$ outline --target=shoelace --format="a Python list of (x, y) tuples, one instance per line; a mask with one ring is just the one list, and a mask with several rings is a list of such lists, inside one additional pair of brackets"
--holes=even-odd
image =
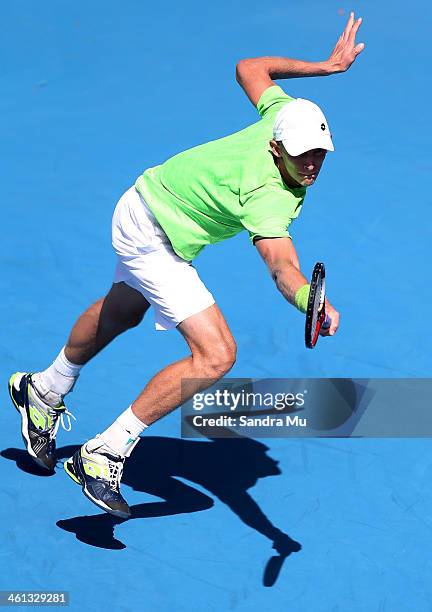
[[(58, 431), (61, 422), (62, 428), (66, 431), (71, 431), (72, 425), (71, 418), (76, 421), (76, 417), (66, 408), (61, 411), (53, 409), (50, 413), (55, 422), (54, 426), (50, 433), (50, 439), (52, 440), (56, 435)], [(65, 418), (67, 418), (67, 422), (68, 426), (66, 428), (65, 422)]]
[(110, 475), (110, 488), (118, 492), (119, 490), (120, 482), (123, 471), (123, 461), (115, 462), (111, 460), (108, 460), (109, 469)]
[[(92, 453), (100, 454), (105, 460), (105, 465), (108, 464), (109, 476), (109, 485), (110, 489), (118, 493), (119, 493), (120, 481), (122, 476), (124, 465), (124, 458), (116, 454), (110, 449), (105, 444), (101, 439), (98, 444), (94, 444), (85, 447), (87, 452), (91, 454)], [(97, 434), (96, 439), (100, 438), (100, 434)], [(103, 476), (101, 480), (108, 481)]]

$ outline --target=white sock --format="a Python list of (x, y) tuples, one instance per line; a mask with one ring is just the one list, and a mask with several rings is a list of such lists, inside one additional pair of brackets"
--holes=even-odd
[(139, 441), (139, 436), (148, 426), (138, 419), (132, 411), (130, 405), (116, 420), (107, 430), (100, 434), (99, 438), (113, 451), (118, 455), (125, 457), (129, 457), (133, 449)]
[(65, 357), (64, 346), (51, 366), (45, 370), (32, 375), (32, 381), (36, 390), (39, 394), (48, 404), (53, 405), (58, 404), (66, 394), (71, 391), (79, 375), (80, 371), (83, 366), (72, 363)]

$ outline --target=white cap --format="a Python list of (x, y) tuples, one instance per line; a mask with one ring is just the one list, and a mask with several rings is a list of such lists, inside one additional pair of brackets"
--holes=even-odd
[(334, 147), (332, 141), (327, 121), (319, 106), (309, 100), (299, 98), (285, 104), (277, 114), (273, 129), (273, 136), (275, 140), (281, 141), (289, 155), (296, 156), (313, 149), (319, 148), (334, 152)]

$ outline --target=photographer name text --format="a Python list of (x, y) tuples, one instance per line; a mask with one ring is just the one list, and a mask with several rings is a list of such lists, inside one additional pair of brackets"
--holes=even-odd
[(203, 415), (193, 415), (192, 422), (195, 427), (256, 427), (307, 427), (307, 419), (299, 417), (298, 415), (293, 416), (287, 415), (275, 417), (269, 416), (261, 417), (244, 415), (236, 417), (223, 415), (216, 417), (207, 417)]

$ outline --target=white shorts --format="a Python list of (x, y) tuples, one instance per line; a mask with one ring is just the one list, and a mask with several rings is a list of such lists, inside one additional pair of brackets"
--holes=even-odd
[(167, 330), (173, 328), (192, 315), (200, 312), (215, 303), (213, 296), (204, 285), (192, 263), (184, 260), (175, 253), (168, 238), (140, 194), (132, 187), (121, 197), (114, 211), (112, 222), (112, 244), (118, 258), (114, 279), (114, 283), (123, 282), (142, 293), (148, 302), (153, 306), (155, 318), (155, 326), (157, 330)]

